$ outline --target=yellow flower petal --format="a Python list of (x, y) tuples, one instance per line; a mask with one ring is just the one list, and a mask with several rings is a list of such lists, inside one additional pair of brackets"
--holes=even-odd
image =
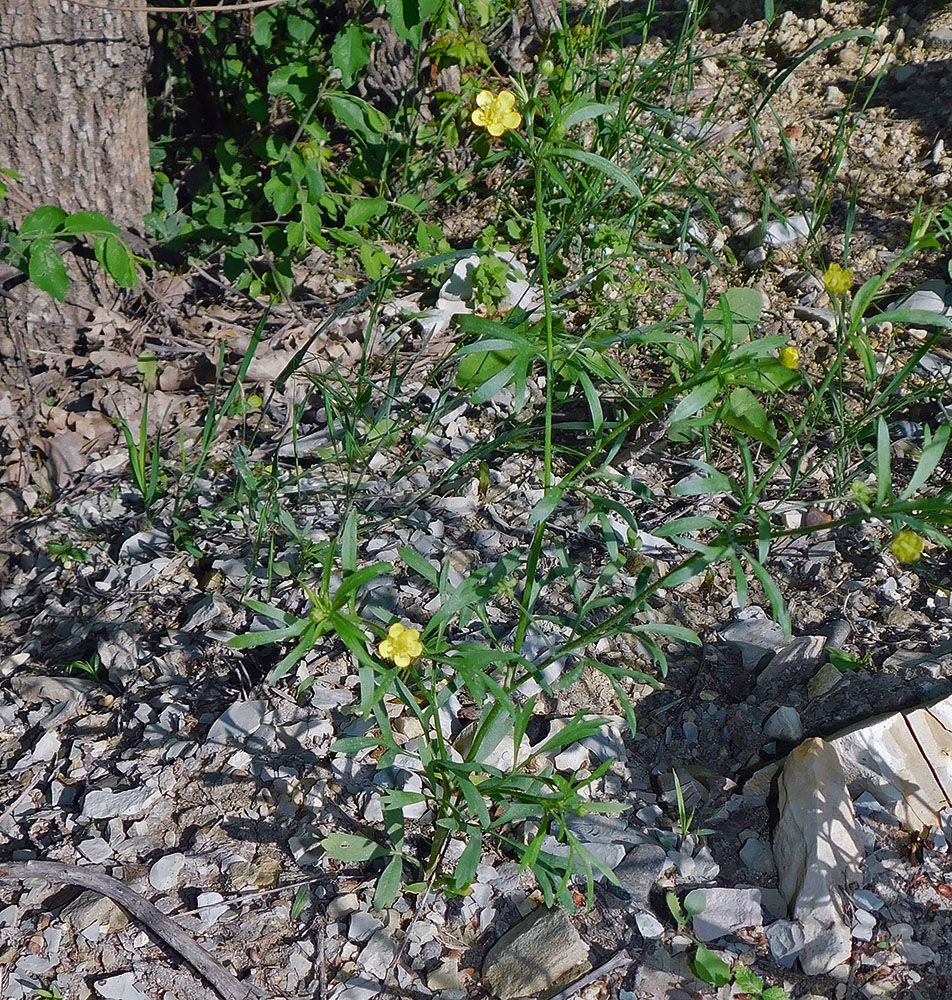
[(890, 549), (898, 561), (905, 563), (914, 563), (921, 557), (924, 547), (924, 539), (914, 531), (908, 530), (901, 530), (895, 536), (890, 544)]
[(378, 654), (385, 659), (390, 659), (393, 653), (392, 642), (388, 639), (381, 642), (378, 646)]
[(830, 264), (823, 276), (824, 285), (829, 293), (836, 294), (844, 294), (850, 290), (853, 280), (853, 271), (834, 262)]
[(496, 95), (484, 90), (479, 92), (476, 99), (477, 106), (471, 114), (471, 119), (476, 126), (485, 128), (494, 138), (503, 135), (506, 130), (518, 127), (522, 121), (522, 115), (514, 110), (516, 100), (515, 95), (508, 91), (503, 91)]

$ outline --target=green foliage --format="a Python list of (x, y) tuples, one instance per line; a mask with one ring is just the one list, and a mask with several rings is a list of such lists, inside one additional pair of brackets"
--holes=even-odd
[[(91, 242), (96, 259), (115, 282), (122, 287), (131, 288), (136, 285), (135, 256), (118, 228), (98, 212), (84, 211), (68, 214), (59, 207), (48, 205), (35, 209), (25, 217), (18, 228), (7, 227), (5, 234), (0, 221), (0, 236), (5, 236), (5, 240), (0, 240), (0, 259), (26, 274), (32, 283), (59, 301), (65, 301), (69, 284), (64, 254), (78, 249), (83, 242)], [(6, 185), (0, 185), (0, 200), (5, 193)]]
[(344, 576), (335, 588), (332, 579), (337, 546), (333, 541), (318, 547), (312, 558), (322, 563), (321, 583), (316, 589), (301, 581), (311, 606), (307, 616), (298, 618), (270, 605), (248, 599), (247, 605), (259, 615), (281, 624), (280, 628), (248, 633), (234, 637), (227, 644), (233, 648), (243, 649), (294, 640), (293, 648), (276, 664), (268, 680), (273, 685), (283, 677), (328, 634), (336, 634), (363, 667), (372, 671), (376, 664), (367, 651), (365, 638), (361, 629), (362, 621), (355, 613), (356, 591), (377, 577), (392, 570), (391, 564), (381, 563), (357, 569), (353, 562), (356, 546), (356, 519), (353, 512), (346, 522), (341, 543), (345, 560)]
[(59, 668), (68, 673), (76, 674), (85, 676), (93, 680), (98, 681), (104, 677), (104, 671), (98, 653), (93, 653), (88, 660), (76, 660), (59, 664)]
[(677, 924), (678, 932), (693, 939), (694, 949), (691, 958), (691, 968), (699, 979), (718, 989), (733, 982), (738, 991), (760, 1000), (789, 1000), (789, 995), (780, 987), (764, 987), (763, 980), (742, 963), (738, 962), (732, 967), (694, 936), (690, 927), (691, 921), (705, 910), (706, 900), (703, 890), (691, 890), (681, 902), (676, 893), (669, 891), (665, 898), (668, 909)]

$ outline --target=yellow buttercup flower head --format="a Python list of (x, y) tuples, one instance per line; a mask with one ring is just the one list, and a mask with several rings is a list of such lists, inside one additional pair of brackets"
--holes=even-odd
[(420, 630), (413, 628), (408, 629), (401, 623), (397, 622), (391, 625), (388, 630), (388, 637), (378, 645), (378, 653), (382, 658), (392, 660), (398, 668), (405, 668), (409, 666), (412, 660), (423, 654), (423, 647), (420, 641)]
[(853, 273), (852, 269), (844, 268), (835, 262), (830, 264), (823, 276), (823, 282), (828, 292), (832, 294), (843, 294), (849, 291), (852, 285), (853, 279)]
[(924, 539), (914, 531), (908, 530), (902, 530), (895, 535), (889, 546), (891, 551), (898, 561), (905, 563), (914, 563), (921, 557), (924, 547)]
[(510, 92), (505, 90), (496, 95), (487, 90), (483, 90), (478, 93), (476, 100), (477, 107), (472, 113), (471, 119), (475, 125), (486, 128), (490, 135), (497, 137), (502, 136), (505, 131), (518, 128), (522, 121), (522, 115), (515, 110), (515, 96)]
[(779, 360), (782, 365), (789, 369), (794, 369), (798, 368), (799, 362), (799, 355), (797, 349), (792, 346), (785, 346), (779, 353)]

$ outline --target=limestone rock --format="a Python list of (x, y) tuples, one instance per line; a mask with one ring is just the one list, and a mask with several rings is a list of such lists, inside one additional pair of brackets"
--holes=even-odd
[(704, 895), (706, 908), (693, 919), (692, 928), (694, 933), (701, 942), (709, 942), (728, 935), (743, 927), (759, 926), (764, 921), (761, 906), (761, 891), (757, 888), (739, 889), (715, 887), (696, 889), (692, 892)]
[(757, 678), (757, 687), (762, 690), (766, 688), (785, 691), (794, 686), (806, 682), (818, 668), (823, 658), (826, 641), (825, 636), (801, 636), (794, 639), (781, 650), (777, 652)]
[(924, 826), (940, 826), (939, 814), (952, 800), (952, 696), (931, 705), (874, 719), (835, 735), (831, 741), (839, 753), (853, 793), (869, 792), (910, 831), (918, 831)]
[(803, 726), (798, 712), (792, 706), (781, 706), (769, 717), (764, 725), (764, 735), (774, 739), (790, 742), (794, 742), (803, 738)]
[(739, 652), (745, 669), (752, 670), (758, 667), (764, 660), (768, 659), (785, 645), (785, 640), (782, 627), (768, 618), (763, 610), (755, 605), (735, 613), (735, 619), (720, 631), (721, 640)]
[(502, 1000), (514, 1000), (525, 997), (544, 996), (589, 970), (588, 949), (564, 910), (539, 908), (505, 934), (490, 950), (485, 959), (482, 970), (494, 994)]
[(779, 816), (774, 835), (774, 854), (777, 865), (780, 889), (787, 901), (791, 917), (801, 923), (804, 931), (804, 943), (799, 955), (805, 974), (822, 975), (851, 956), (851, 929), (846, 920), (842, 897), (850, 883), (857, 882), (863, 854), (862, 841), (847, 786), (846, 776), (836, 748), (820, 739), (811, 739), (798, 746), (788, 757), (779, 781)]

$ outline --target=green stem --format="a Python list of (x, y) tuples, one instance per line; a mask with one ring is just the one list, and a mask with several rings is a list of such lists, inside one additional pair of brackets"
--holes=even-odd
[(545, 237), (545, 217), (543, 209), (543, 165), (545, 157), (545, 145), (543, 144), (536, 158), (534, 168), (535, 192), (535, 223), (540, 281), (543, 293), (545, 333), (546, 392), (545, 413), (543, 489), (548, 493), (551, 483), (552, 427), (554, 365), (554, 349), (551, 296), (547, 264), (547, 255)]

